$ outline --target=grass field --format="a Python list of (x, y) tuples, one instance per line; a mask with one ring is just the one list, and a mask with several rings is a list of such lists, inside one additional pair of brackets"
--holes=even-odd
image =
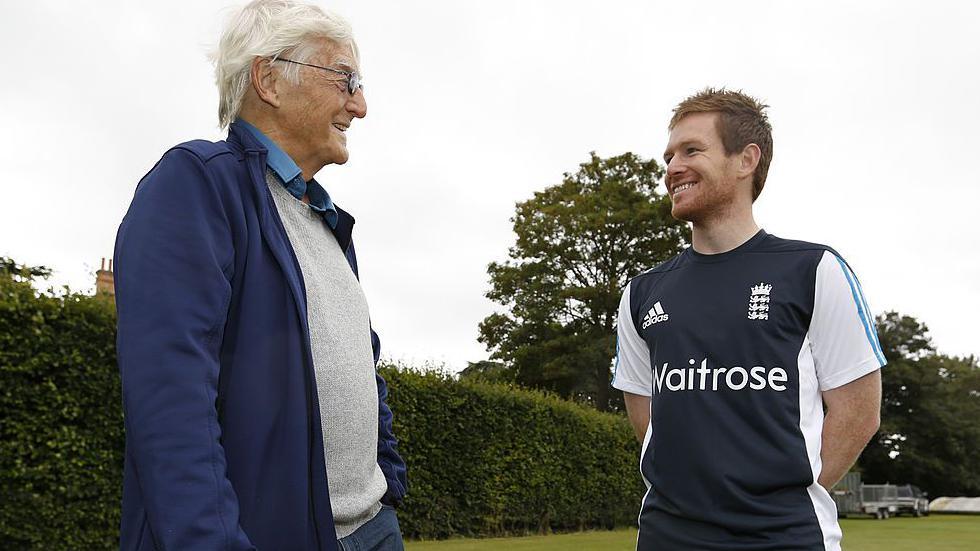
[[(843, 546), (844, 551), (918, 551), (925, 549), (941, 551), (968, 550), (974, 551), (980, 549), (980, 516), (963, 516), (933, 515), (919, 519), (902, 517), (880, 521), (869, 519), (842, 519), (841, 524), (844, 535)], [(556, 551), (563, 550), (586, 551), (633, 551), (636, 539), (636, 530), (624, 530), (514, 538), (474, 539), (461, 539), (433, 542), (406, 542), (406, 551)]]

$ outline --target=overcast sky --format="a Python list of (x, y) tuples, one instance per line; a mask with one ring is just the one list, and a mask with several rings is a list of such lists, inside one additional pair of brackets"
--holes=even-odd
[[(975, 318), (980, 306), (980, 43), (976, 33), (980, 10), (974, 2), (669, 2), (473, 1), (321, 2), (351, 20), (359, 44), (369, 113), (348, 131), (349, 163), (323, 169), (316, 177), (358, 221), (355, 231), (362, 280), (386, 357), (414, 362), (444, 363), (453, 372), (488, 354), (476, 340), (478, 323), (495, 308), (486, 298), (488, 262), (504, 259), (514, 240), (510, 220), (516, 204), (575, 170), (593, 149), (604, 157), (628, 151), (659, 159), (666, 143), (669, 113), (678, 100), (707, 85), (739, 88), (768, 102), (774, 133), (774, 159), (755, 213), (761, 226), (778, 236), (825, 243), (834, 247), (855, 267), (874, 311), (895, 309), (927, 323), (941, 352), (980, 354)], [(232, 2), (36, 1), (5, 4), (0, 21), (3, 84), (0, 88), (0, 255), (55, 268), (54, 283), (91, 290), (100, 258), (112, 255), (115, 233), (139, 179), (171, 145), (193, 138), (222, 139), (217, 124), (217, 94), (206, 55)]]

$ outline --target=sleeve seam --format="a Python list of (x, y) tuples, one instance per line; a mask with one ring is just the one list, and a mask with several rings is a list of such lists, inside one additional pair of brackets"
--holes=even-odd
[(613, 382), (613, 388), (626, 392), (649, 397), (653, 394), (642, 385), (631, 381), (618, 380)]
[(821, 381), (820, 390), (825, 391), (832, 390), (840, 387), (874, 371), (883, 367), (885, 364), (881, 363), (876, 356), (870, 356), (859, 362), (852, 367), (844, 371), (839, 372), (827, 380)]

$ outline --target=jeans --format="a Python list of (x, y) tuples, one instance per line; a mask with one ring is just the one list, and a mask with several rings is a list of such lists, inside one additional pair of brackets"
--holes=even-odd
[(383, 505), (377, 515), (350, 535), (338, 541), (341, 551), (404, 551), (401, 534), (395, 510), (389, 506)]

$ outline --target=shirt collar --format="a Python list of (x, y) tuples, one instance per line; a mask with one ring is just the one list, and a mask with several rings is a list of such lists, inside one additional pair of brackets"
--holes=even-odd
[(301, 200), (304, 195), (308, 197), (310, 207), (322, 215), (331, 228), (336, 229), (338, 221), (338, 215), (337, 210), (327, 191), (313, 179), (308, 182), (303, 180), (301, 170), (286, 152), (260, 130), (241, 118), (235, 120), (249, 131), (267, 150), (267, 166), (275, 174), (286, 189), (295, 197)]

